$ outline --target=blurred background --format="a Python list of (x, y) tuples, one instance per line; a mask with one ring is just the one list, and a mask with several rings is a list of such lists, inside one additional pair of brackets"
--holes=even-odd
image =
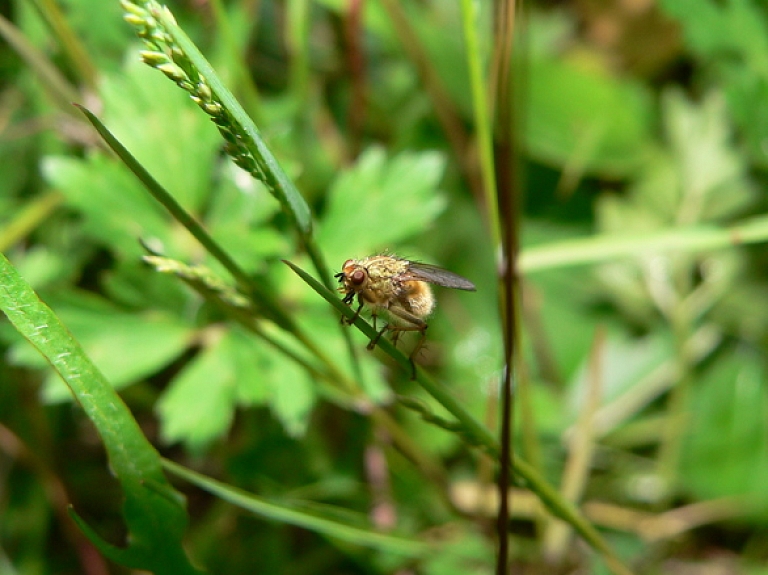
[[(223, 153), (224, 142), (211, 122), (183, 91), (139, 60), (142, 47), (117, 0), (4, 0), (0, 10), (0, 248), (64, 322), (127, 403), (145, 434), (163, 455), (249, 492), (313, 513), (435, 542), (441, 551), (418, 558), (398, 557), (255, 516), (181, 482), (191, 516), (186, 550), (211, 573), (457, 574), (494, 572), (493, 464), (455, 433), (427, 421), (397, 399), (405, 395), (442, 414), (433, 401), (357, 330), (349, 329), (360, 370), (352, 368), (337, 312), (285, 267), (282, 258), (309, 267), (302, 245), (276, 200)], [(765, 187), (768, 174), (768, 5), (758, 0), (530, 0), (515, 21), (516, 117), (521, 197), (522, 361), (518, 376), (517, 451), (584, 512), (636, 574), (768, 574), (768, 408), (765, 347), (768, 327)], [(475, 2), (477, 46), (468, 45), (459, 0), (177, 0), (167, 5), (253, 119), (268, 145), (313, 210), (315, 241), (333, 274), (345, 260), (385, 252), (439, 265), (469, 278), (479, 287), (475, 294), (439, 288), (426, 346), (415, 360), (452, 392), (479, 419), (495, 430), (502, 349), (493, 236), (487, 220), (468, 58), (480, 61), (486, 80), (492, 59), (492, 4)], [(129, 573), (98, 555), (66, 514), (69, 503), (110, 542), (122, 542), (121, 495), (95, 430), (42, 358), (2, 319), (0, 331), (0, 574)], [(177, 278), (143, 264), (141, 240), (180, 262), (204, 265), (231, 284), (228, 274), (143, 189), (137, 179), (109, 152), (72, 102), (86, 105), (258, 283), (266, 288), (345, 375), (356, 380), (366, 401), (353, 400), (227, 318)], [(530, 492), (518, 487), (513, 498), (512, 551), (517, 573), (607, 573), (606, 568), (567, 527), (551, 518)], [(425, 472), (374, 419), (365, 405), (382, 406), (436, 473)], [(291, 347), (290, 338), (265, 321), (266, 333)]]

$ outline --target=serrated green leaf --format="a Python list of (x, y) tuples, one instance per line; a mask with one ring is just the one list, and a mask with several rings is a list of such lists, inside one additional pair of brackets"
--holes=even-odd
[(81, 111), (120, 158), (146, 187), (150, 194), (168, 210), (206, 249), (241, 285), (260, 304), (260, 311), (288, 330), (293, 331), (293, 320), (275, 303), (273, 294), (260, 283), (253, 280), (202, 227), (198, 220), (182, 207), (176, 199), (158, 183), (136, 159), (114, 136), (99, 119), (86, 109), (81, 107)]
[(246, 335), (236, 328), (226, 332), (214, 343), (203, 350), (177, 377), (158, 403), (157, 409), (162, 421), (162, 436), (167, 442), (182, 441), (192, 450), (199, 450), (225, 433), (230, 425), (236, 404), (248, 406), (259, 404), (268, 405), (289, 434), (295, 436), (303, 433), (307, 425), (309, 413), (316, 400), (314, 386), (303, 368), (277, 354), (260, 340)]
[(159, 182), (191, 213), (199, 215), (209, 196), (221, 141), (216, 129), (184, 93), (170, 83), (160, 74), (146, 66), (136, 58), (128, 63), (120, 74), (108, 75), (103, 81), (101, 90), (105, 105), (104, 121), (114, 135)]
[(229, 428), (234, 414), (235, 394), (237, 376), (231, 356), (231, 339), (225, 331), (214, 343), (205, 347), (176, 377), (155, 406), (161, 422), (161, 434), (164, 440), (169, 443), (181, 441), (193, 452), (202, 450), (212, 441), (224, 435)]
[(440, 154), (432, 152), (402, 153), (389, 159), (382, 148), (371, 148), (362, 154), (354, 166), (340, 175), (331, 187), (327, 207), (317, 234), (317, 242), (334, 266), (351, 257), (368, 255), (395, 246), (410, 236), (427, 229), (430, 224), (445, 207), (445, 200), (437, 189), (444, 167), (444, 159)]
[(117, 249), (121, 254), (138, 259), (145, 253), (137, 241), (140, 237), (157, 239), (167, 245), (171, 242), (169, 219), (163, 214), (162, 209), (143, 189), (134, 176), (121, 165), (104, 156), (92, 155), (84, 161), (66, 157), (48, 157), (43, 162), (43, 172), (49, 183), (58, 189), (66, 196), (68, 203), (84, 214), (83, 228), (84, 232), (104, 245)]
[(279, 354), (259, 339), (239, 334), (235, 329), (232, 335), (231, 350), (237, 375), (236, 390), (237, 402), (244, 406), (261, 405), (268, 405), (289, 435), (298, 436), (304, 434), (309, 418), (309, 414), (317, 399), (315, 385), (302, 367)]

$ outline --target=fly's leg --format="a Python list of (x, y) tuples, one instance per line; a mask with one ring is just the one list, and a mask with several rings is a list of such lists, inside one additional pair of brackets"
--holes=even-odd
[[(342, 315), (341, 322), (343, 324), (352, 325), (357, 318), (359, 317), (361, 312), (364, 305), (364, 302), (358, 294), (358, 301), (359, 305), (355, 313), (352, 318), (347, 319), (346, 316)], [(342, 301), (350, 306), (354, 298), (354, 292), (349, 292)]]
[(409, 357), (413, 363), (413, 358), (420, 352), (426, 340), (426, 331), (429, 326), (425, 324), (421, 330), (421, 335), (419, 341), (413, 349)]
[[(373, 350), (383, 334), (390, 329), (391, 329), (389, 324), (386, 324), (377, 334), (377, 335), (372, 338), (367, 346), (367, 350)], [(374, 314), (373, 319), (373, 326), (376, 330), (376, 317)]]
[(347, 322), (350, 325), (352, 325), (358, 317), (359, 317), (364, 305), (364, 304), (361, 300), (359, 304), (359, 305), (353, 317), (348, 319)]
[(412, 370), (412, 374), (411, 379), (414, 380), (416, 379), (416, 366), (414, 358), (421, 350), (426, 340), (426, 330), (429, 325), (425, 324), (421, 332), (421, 336), (418, 343), (414, 348), (409, 356), (409, 360), (411, 364)]
[(426, 339), (426, 332), (428, 325), (425, 321), (402, 308), (396, 307), (390, 307), (388, 311), (392, 314), (408, 323), (410, 325), (390, 326), (385, 327), (394, 333), (392, 339), (395, 346), (401, 333), (407, 331), (417, 331), (421, 333), (420, 339), (408, 358), (411, 365), (412, 371), (411, 379), (416, 379), (416, 366), (414, 358), (423, 346)]
[(416, 364), (414, 359), (423, 346), (426, 340), (426, 331), (429, 325), (422, 321), (422, 325), (417, 326), (391, 327), (387, 326), (393, 333), (392, 341), (395, 346), (400, 334), (405, 331), (419, 331), (421, 334), (420, 339), (409, 355), (408, 359), (411, 366), (411, 379), (416, 380)]

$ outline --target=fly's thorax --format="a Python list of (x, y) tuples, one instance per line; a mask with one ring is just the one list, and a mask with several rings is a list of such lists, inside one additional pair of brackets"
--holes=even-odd
[(357, 262), (360, 266), (366, 269), (372, 282), (376, 283), (380, 281), (390, 280), (407, 271), (409, 265), (408, 261), (389, 256), (379, 255), (363, 259)]
[(409, 282), (402, 281), (401, 276), (407, 271), (409, 262), (389, 256), (380, 255), (367, 258), (363, 263), (368, 272), (369, 278), (368, 289), (371, 293), (368, 299), (375, 305), (387, 308), (397, 304), (405, 308), (403, 300), (409, 290), (406, 286)]
[(386, 306), (389, 299), (397, 297), (397, 293), (400, 289), (400, 283), (396, 277), (405, 272), (409, 262), (388, 256), (373, 256), (359, 260), (348, 260), (344, 263), (342, 275), (345, 288), (359, 293), (368, 304)]

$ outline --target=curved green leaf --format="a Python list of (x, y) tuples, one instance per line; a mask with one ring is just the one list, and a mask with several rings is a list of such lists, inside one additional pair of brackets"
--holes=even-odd
[(185, 468), (167, 460), (162, 460), (166, 469), (218, 497), (253, 513), (272, 520), (305, 528), (327, 536), (358, 545), (377, 548), (385, 552), (414, 557), (422, 556), (431, 548), (427, 543), (344, 524), (283, 505), (279, 505), (269, 502), (236, 488), (229, 486)]
[(187, 519), (182, 496), (173, 490), (162, 472), (159, 455), (145, 437), (127, 407), (52, 310), (39, 299), (32, 289), (4, 256), (0, 253), (0, 306), (16, 329), (33, 344), (65, 381), (81, 406), (96, 427), (106, 447), (111, 467), (122, 487), (125, 497), (123, 511), (130, 535), (127, 548), (118, 548), (105, 544), (91, 529), (85, 532), (105, 554), (122, 565), (148, 570), (156, 574), (190, 574), (200, 573), (190, 563), (181, 545), (181, 539), (186, 529)]

